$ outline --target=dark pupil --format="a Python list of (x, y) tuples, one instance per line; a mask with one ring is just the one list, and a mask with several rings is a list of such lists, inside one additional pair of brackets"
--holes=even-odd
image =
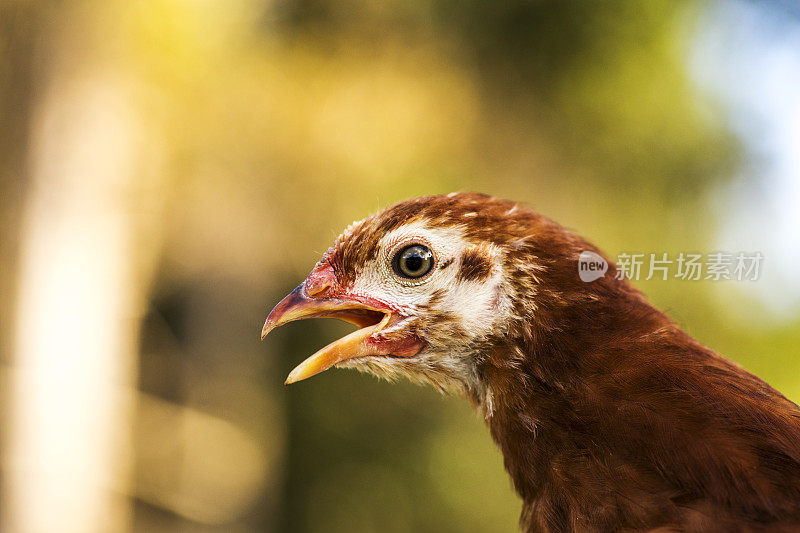
[(424, 261), (417, 251), (414, 251), (405, 257), (405, 264), (406, 270), (412, 273), (415, 273), (421, 270)]

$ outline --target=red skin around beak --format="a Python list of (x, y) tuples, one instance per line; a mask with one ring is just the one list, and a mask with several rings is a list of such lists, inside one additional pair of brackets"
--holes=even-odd
[(316, 267), (304, 282), (278, 303), (268, 316), (261, 333), (262, 340), (273, 329), (291, 321), (308, 318), (330, 317), (341, 319), (359, 326), (358, 330), (336, 341), (317, 352), (295, 368), (287, 377), (286, 384), (290, 384), (310, 377), (327, 369), (344, 360), (370, 356), (389, 355), (400, 357), (409, 357), (415, 355), (423, 348), (425, 343), (414, 336), (399, 340), (390, 341), (371, 337), (391, 323), (395, 323), (401, 315), (398, 311), (387, 304), (368, 297), (348, 293), (340, 288), (330, 265), (324, 264)]

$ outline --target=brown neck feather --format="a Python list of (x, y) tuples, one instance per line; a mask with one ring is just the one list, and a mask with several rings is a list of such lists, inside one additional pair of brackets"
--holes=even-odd
[(697, 343), (624, 281), (607, 279), (590, 289), (578, 286), (574, 293), (537, 294), (537, 307), (519, 309), (522, 319), (510, 326), (507, 336), (485, 355), (480, 371), (493, 399), (493, 412), (488, 421), (492, 435), (504, 453), (506, 467), (525, 503), (522, 520), (529, 530), (611, 530), (679, 525), (686, 528), (727, 524), (773, 524), (783, 521), (800, 524), (800, 410), (764, 382)]

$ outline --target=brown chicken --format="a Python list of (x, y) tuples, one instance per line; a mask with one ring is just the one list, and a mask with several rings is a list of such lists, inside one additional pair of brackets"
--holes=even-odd
[(400, 375), (467, 396), (483, 414), (493, 436), (504, 455), (506, 467), (524, 503), (520, 524), (528, 531), (800, 531), (800, 409), (760, 379), (696, 342), (617, 273), (613, 262), (605, 276), (589, 283), (580, 280), (577, 260), (582, 251), (601, 252), (557, 224), (517, 204), (472, 192), (419, 198), (397, 204), (346, 228), (303, 283), (272, 310), (262, 332), (262, 338), (273, 328), (300, 318), (333, 317), (357, 324), (357, 330), (317, 352), (292, 371), (285, 383), (302, 380), (333, 366), (356, 368), (389, 378)]

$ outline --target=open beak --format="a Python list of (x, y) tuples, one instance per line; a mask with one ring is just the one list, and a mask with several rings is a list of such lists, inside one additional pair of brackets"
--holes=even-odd
[[(329, 317), (341, 319), (359, 326), (359, 329), (332, 343), (312, 355), (291, 371), (285, 382), (287, 385), (305, 379), (321, 372), (345, 360), (376, 355), (390, 355), (404, 357), (415, 355), (422, 347), (422, 342), (388, 342), (384, 339), (373, 338), (374, 334), (384, 329), (389, 323), (395, 323), (400, 317), (389, 308), (377, 303), (373, 304), (345, 296), (325, 296), (317, 297), (309, 294), (309, 280), (307, 280), (279, 302), (269, 314), (261, 333), (262, 341), (272, 329), (292, 321), (307, 318)], [(318, 294), (326, 291), (317, 291), (312, 284), (312, 291)]]

